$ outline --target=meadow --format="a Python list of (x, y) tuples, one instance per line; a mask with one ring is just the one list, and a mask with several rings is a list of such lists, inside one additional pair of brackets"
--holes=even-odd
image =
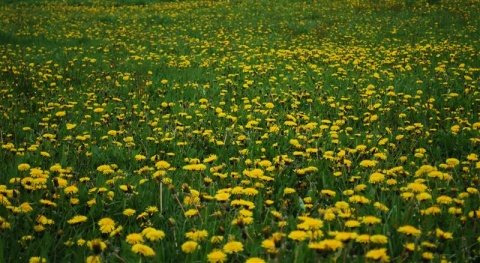
[(480, 202), (479, 185), (480, 163), (480, 75), (479, 0), (308, 0), (236, 0), (224, 1), (84, 0), (22, 1), (4, 0), (0, 5), (0, 262), (454, 262), (474, 262), (480, 259)]

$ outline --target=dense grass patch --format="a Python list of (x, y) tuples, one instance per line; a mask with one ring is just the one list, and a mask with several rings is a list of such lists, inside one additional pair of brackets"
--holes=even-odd
[(3, 161), (0, 167), (0, 257), (6, 262), (144, 262), (318, 262), (331, 261), (354, 262), (395, 261), (476, 262), (480, 256), (479, 148), (480, 128), (478, 0), (456, 1), (292, 1), (151, 1), (147, 0), (93, 1), (68, 0), (64, 1), (4, 1), (0, 6), (0, 157)]

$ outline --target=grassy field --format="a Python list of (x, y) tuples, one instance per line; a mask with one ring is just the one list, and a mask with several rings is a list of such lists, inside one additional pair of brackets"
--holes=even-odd
[(0, 2), (0, 262), (395, 262), (474, 262), (480, 259), (480, 202), (479, 185), (480, 163), (480, 73), (480, 0), (353, 0), (269, 1), (265, 0), (195, 1), (112, 0), (12, 1)]

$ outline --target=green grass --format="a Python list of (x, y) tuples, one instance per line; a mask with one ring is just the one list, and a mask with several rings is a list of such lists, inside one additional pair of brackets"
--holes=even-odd
[[(5, 1), (0, 4), (0, 145), (0, 174), (0, 258), (7, 262), (96, 262), (175, 262), (322, 262), (326, 261), (359, 262), (389, 261), (396, 262), (475, 262), (480, 258), (479, 231), (480, 204), (478, 188), (480, 125), (478, 12), (480, 1), (372, 1), (236, 1), (73, 1)], [(144, 231), (152, 226), (166, 235), (152, 241)], [(139, 242), (156, 253), (139, 252), (133, 242)], [(101, 228), (106, 217), (114, 221), (113, 229)], [(204, 237), (192, 238), (192, 232), (206, 230)], [(199, 243), (196, 249), (185, 247), (190, 240)], [(79, 224), (69, 220), (76, 216), (86, 216)], [(377, 217), (380, 223), (368, 223), (369, 216)], [(404, 225), (415, 228), (403, 233)], [(301, 222), (311, 222), (308, 230)], [(130, 217), (127, 208), (136, 210)]]

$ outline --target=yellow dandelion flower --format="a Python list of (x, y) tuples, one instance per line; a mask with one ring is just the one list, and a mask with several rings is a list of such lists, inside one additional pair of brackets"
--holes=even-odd
[(200, 241), (204, 240), (208, 238), (208, 231), (206, 230), (196, 230), (192, 231), (185, 233), (185, 236), (189, 239), (193, 240), (194, 241)]
[(390, 260), (388, 255), (387, 254), (387, 249), (385, 248), (382, 248), (378, 249), (374, 249), (367, 252), (365, 256), (368, 259), (372, 259), (376, 261), (385, 262), (389, 262)]
[(207, 259), (209, 263), (222, 263), (226, 261), (227, 259), (227, 254), (226, 254), (220, 250), (216, 249), (215, 249), (207, 255)]
[(157, 241), (162, 239), (165, 237), (165, 233), (161, 230), (157, 230), (157, 229), (150, 227), (148, 227), (143, 230), (142, 230), (141, 234), (146, 238), (151, 241)]
[(330, 232), (329, 235), (333, 235), (335, 238), (335, 240), (339, 240), (340, 241), (345, 242), (349, 240), (356, 239), (356, 237), (359, 235), (355, 232)]
[(244, 250), (243, 245), (241, 242), (235, 241), (231, 241), (227, 243), (223, 246), (223, 251), (228, 254), (231, 254), (239, 252)]
[(171, 165), (169, 165), (171, 164), (165, 161), (161, 160), (155, 163), (155, 167), (158, 169), (161, 169), (165, 170), (169, 168), (170, 168)]
[(358, 236), (357, 236), (355, 240), (357, 243), (368, 244), (370, 241), (370, 235), (366, 234), (362, 234)]
[(45, 263), (48, 261), (44, 258), (40, 257), (30, 257), (28, 263)]
[(190, 209), (188, 210), (183, 214), (187, 217), (192, 217), (198, 215), (198, 210), (196, 209)]
[(126, 236), (126, 242), (132, 245), (134, 244), (143, 243), (144, 241), (143, 236), (139, 233), (132, 233)]
[(80, 215), (76, 215), (78, 216), (75, 216), (71, 219), (67, 221), (68, 223), (72, 225), (81, 223), (87, 221), (88, 218), (86, 216)]
[(407, 189), (408, 189), (415, 193), (420, 193), (425, 192), (428, 188), (429, 187), (421, 183), (410, 183), (407, 185)]
[(225, 192), (220, 192), (222, 193), (217, 193), (214, 198), (218, 201), (220, 202), (224, 202), (228, 201), (231, 195), (230, 194)]
[(397, 229), (398, 232), (403, 233), (407, 235), (416, 236), (420, 236), (422, 231), (410, 225), (404, 225), (406, 226), (402, 226)]
[(309, 236), (305, 231), (298, 230), (294, 230), (289, 233), (288, 238), (289, 238), (296, 241), (302, 241), (310, 237)]
[(365, 167), (375, 167), (377, 165), (377, 161), (373, 160), (362, 160), (359, 164), (360, 166)]
[(155, 251), (150, 247), (146, 245), (139, 243), (134, 245), (133, 245), (131, 249), (134, 253), (141, 255), (145, 257), (151, 257), (155, 256)]
[(297, 191), (293, 188), (286, 187), (284, 190), (284, 195), (292, 194), (296, 192)]
[(133, 216), (136, 212), (136, 210), (129, 208), (128, 208), (124, 210), (123, 213), (124, 215), (128, 217)]
[(360, 226), (360, 222), (356, 220), (349, 220), (345, 222), (345, 226), (351, 228), (359, 227)]
[(19, 164), (17, 168), (19, 171), (28, 171), (31, 167), (30, 165), (26, 163), (21, 163), (23, 164)]
[(182, 244), (181, 248), (184, 253), (190, 254), (194, 252), (199, 249), (200, 249), (200, 247), (198, 243), (194, 241), (187, 241)]
[(338, 240), (332, 239), (327, 239), (317, 242), (313, 242), (309, 243), (308, 247), (315, 250), (324, 251), (335, 251), (343, 247), (344, 246), (342, 242)]
[(115, 228), (115, 222), (110, 218), (103, 218), (98, 221), (98, 225), (100, 226), (100, 231), (103, 233), (108, 233), (112, 232)]
[(373, 235), (370, 237), (370, 241), (373, 243), (378, 244), (384, 244), (388, 243), (388, 237), (384, 235)]
[(431, 200), (432, 198), (433, 197), (429, 194), (424, 192), (422, 193), (420, 193), (416, 195), (416, 199), (419, 201)]
[(248, 259), (247, 259), (245, 263), (265, 263), (265, 260), (261, 258), (257, 257), (252, 257)]
[(100, 263), (102, 262), (101, 257), (97, 255), (92, 255), (94, 256), (88, 256), (86, 259), (86, 263)]
[(373, 184), (381, 182), (385, 180), (385, 175), (381, 173), (377, 172), (370, 174), (369, 182)]

